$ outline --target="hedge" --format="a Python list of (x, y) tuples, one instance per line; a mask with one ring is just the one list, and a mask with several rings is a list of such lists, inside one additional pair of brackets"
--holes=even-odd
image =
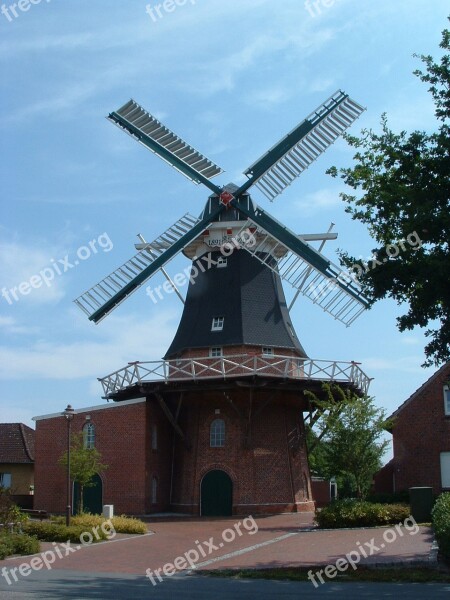
[(10, 534), (2, 533), (0, 536), (0, 560), (2, 560), (8, 556), (15, 555), (24, 555), (35, 554), (40, 551), (40, 546), (39, 542), (35, 537), (24, 534)]
[(410, 510), (407, 505), (397, 504), (376, 504), (365, 501), (350, 499), (336, 500), (316, 514), (315, 519), (320, 528), (327, 528), (332, 529), (337, 528), (358, 527), (381, 526), (385, 525), (396, 524), (405, 520), (410, 516)]
[(433, 526), (438, 543), (440, 552), (445, 558), (450, 559), (450, 493), (446, 492), (439, 496), (436, 501), (432, 511), (432, 518)]

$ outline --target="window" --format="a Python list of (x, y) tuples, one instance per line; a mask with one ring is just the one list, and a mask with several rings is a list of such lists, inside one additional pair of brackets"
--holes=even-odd
[(450, 452), (443, 452), (440, 454), (441, 476), (441, 482), (442, 488), (450, 488)]
[(225, 422), (221, 419), (216, 419), (212, 421), (210, 429), (210, 447), (224, 447), (225, 443)]
[(223, 355), (223, 351), (222, 347), (211, 347), (209, 351), (209, 355), (211, 358), (222, 357)]
[(158, 484), (157, 479), (156, 477), (152, 477), (152, 485), (151, 490), (152, 504), (157, 504), (157, 490)]
[(12, 478), (10, 473), (0, 473), (0, 487), (5, 488), (10, 488), (11, 486)]
[(157, 431), (157, 427), (156, 425), (152, 425), (152, 442), (151, 440), (152, 446), (152, 450), (157, 450), (158, 446)]
[(273, 348), (269, 347), (263, 347), (262, 350), (262, 355), (266, 357), (273, 357), (274, 355), (274, 353)]
[(86, 423), (83, 428), (83, 437), (84, 447), (88, 449), (93, 449), (95, 445), (95, 426), (91, 423)]
[(218, 317), (213, 317), (211, 331), (219, 331), (223, 330), (224, 322), (224, 317), (222, 316), (216, 316)]
[(450, 387), (446, 384), (444, 387), (444, 403), (445, 415), (450, 416)]
[(227, 258), (223, 256), (222, 256), (217, 259), (217, 268), (222, 268), (227, 267)]

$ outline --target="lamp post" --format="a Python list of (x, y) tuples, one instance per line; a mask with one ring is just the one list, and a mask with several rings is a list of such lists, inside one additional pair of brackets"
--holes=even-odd
[(74, 416), (75, 412), (70, 403), (66, 408), (62, 414), (67, 420), (67, 485), (67, 497), (66, 520), (66, 525), (69, 526), (70, 524), (71, 510), (71, 490), (70, 467), (70, 450), (71, 422)]

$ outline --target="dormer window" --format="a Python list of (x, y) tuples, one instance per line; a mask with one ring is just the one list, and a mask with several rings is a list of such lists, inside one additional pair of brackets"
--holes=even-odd
[(220, 256), (217, 260), (217, 268), (222, 268), (227, 267), (227, 258), (223, 256)]
[(443, 389), (444, 397), (444, 406), (445, 414), (446, 416), (450, 416), (450, 387), (449, 385), (445, 385)]
[(218, 317), (213, 317), (211, 331), (221, 331), (223, 330), (224, 322), (224, 317), (222, 316), (216, 316)]
[(262, 356), (265, 357), (273, 357), (274, 355), (274, 351), (272, 347), (263, 347), (262, 350)]

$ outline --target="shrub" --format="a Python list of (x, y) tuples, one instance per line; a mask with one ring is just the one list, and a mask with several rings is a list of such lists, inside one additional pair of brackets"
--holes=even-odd
[[(144, 534), (148, 532), (146, 524), (142, 521), (138, 519), (122, 515), (111, 518), (111, 521), (116, 533), (140, 534)], [(87, 513), (71, 517), (71, 524), (83, 527), (86, 530), (90, 530), (96, 526), (100, 526), (104, 522), (108, 520), (100, 515), (94, 515)], [(58, 523), (65, 523), (65, 517), (57, 517), (52, 520)]]
[(0, 560), (2, 560), (8, 556), (16, 554), (20, 555), (37, 554), (40, 550), (40, 546), (39, 542), (35, 537), (24, 534), (0, 534)]
[(439, 545), (439, 549), (443, 556), (450, 560), (450, 493), (447, 492), (440, 495), (436, 501), (432, 511), (432, 518), (434, 531)]
[(116, 533), (143, 534), (148, 533), (147, 525), (142, 521), (138, 519), (123, 515), (112, 518), (112, 522)]
[[(64, 524), (47, 522), (28, 521), (23, 528), (27, 534), (36, 536), (37, 540), (52, 542), (65, 542), (69, 541), (78, 544), (83, 533), (90, 533), (92, 537), (92, 541), (95, 542), (108, 539), (106, 535), (99, 527), (96, 534), (93, 534), (92, 527), (87, 527), (80, 525), (73, 524), (68, 527)], [(85, 544), (88, 538), (84, 536)]]
[(315, 519), (320, 528), (326, 528), (365, 527), (374, 526), (379, 526), (398, 523), (403, 521), (410, 516), (409, 506), (397, 504), (376, 504), (364, 501), (349, 499), (335, 501), (316, 514)]
[(20, 508), (13, 502), (11, 497), (10, 490), (0, 487), (0, 523), (16, 523), (20, 522), (22, 523), (28, 520), (28, 516), (20, 511)]

